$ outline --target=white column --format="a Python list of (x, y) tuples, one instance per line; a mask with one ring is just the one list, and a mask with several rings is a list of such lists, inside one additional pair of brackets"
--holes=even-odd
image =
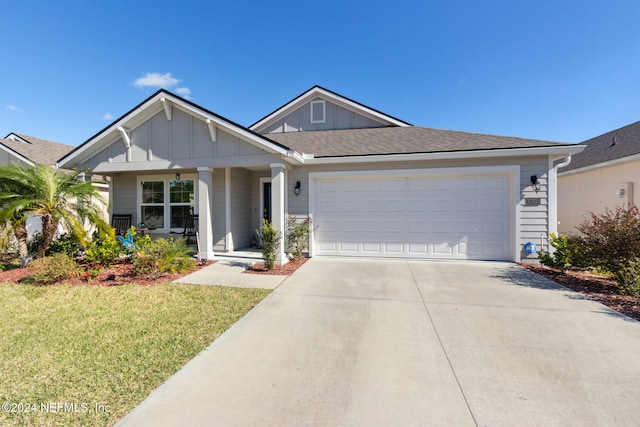
[(231, 206), (231, 168), (227, 167), (225, 170), (225, 251), (233, 251), (234, 249), (233, 238), (231, 228), (231, 217), (232, 213)]
[(281, 265), (286, 264), (288, 260), (285, 253), (285, 224), (286, 220), (285, 203), (287, 183), (286, 180), (286, 165), (279, 163), (274, 163), (270, 165), (272, 173), (271, 185), (272, 197), (272, 223), (277, 231), (281, 233), (280, 243), (276, 257), (276, 264)]
[(205, 259), (209, 260), (214, 258), (213, 243), (212, 211), (211, 206), (212, 201), (213, 179), (213, 169), (208, 167), (197, 167), (198, 177), (198, 204), (199, 226), (199, 255), (200, 259)]

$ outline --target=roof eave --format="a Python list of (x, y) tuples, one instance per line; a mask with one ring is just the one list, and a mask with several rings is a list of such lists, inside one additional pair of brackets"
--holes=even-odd
[(614, 166), (640, 160), (640, 153), (632, 155), (623, 157), (607, 161), (597, 163), (573, 169), (566, 171), (559, 171), (557, 176), (566, 176), (574, 174), (586, 172), (606, 167)]
[(582, 151), (585, 147), (576, 145), (568, 146), (555, 146), (515, 148), (503, 149), (472, 150), (425, 153), (395, 154), (369, 155), (318, 157), (305, 157), (305, 165), (326, 164), (367, 163), (398, 161), (412, 161), (462, 159), (475, 159), (497, 157), (546, 156), (555, 156), (560, 157), (577, 154)]

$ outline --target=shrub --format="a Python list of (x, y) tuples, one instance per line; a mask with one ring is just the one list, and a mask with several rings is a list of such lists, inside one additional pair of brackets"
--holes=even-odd
[(620, 268), (614, 273), (614, 277), (616, 280), (620, 291), (626, 294), (636, 296), (640, 296), (640, 258), (636, 258), (636, 259), (629, 261), (627, 265), (620, 266)]
[(551, 252), (542, 250), (539, 253), (540, 262), (545, 265), (556, 268), (579, 267), (586, 267), (588, 264), (583, 250), (575, 237), (563, 235), (557, 235), (551, 232), (550, 239), (550, 245), (555, 249)]
[(279, 247), (281, 235), (269, 221), (263, 218), (261, 229), (257, 229), (256, 232), (263, 243), (261, 249), (265, 266), (269, 271), (273, 268), (275, 261), (277, 251)]
[(182, 273), (196, 269), (196, 260), (192, 257), (194, 250), (187, 245), (185, 239), (166, 239), (160, 238), (155, 241), (150, 240), (144, 244), (144, 248), (139, 249), (133, 256), (132, 261), (137, 275), (143, 275), (156, 277), (163, 273)]
[(289, 216), (287, 221), (286, 240), (286, 252), (292, 254), (294, 259), (298, 259), (302, 257), (302, 252), (308, 249), (309, 243), (309, 236), (311, 225), (311, 220), (309, 217), (305, 218), (300, 224), (295, 216)]
[(47, 255), (51, 255), (57, 253), (63, 253), (73, 258), (75, 258), (78, 254), (83, 248), (83, 247), (78, 237), (72, 234), (67, 234), (65, 233), (51, 243), (47, 252)]
[(51, 284), (68, 279), (78, 274), (78, 267), (73, 258), (63, 253), (55, 253), (53, 255), (37, 259), (31, 262), (30, 267), (36, 272), (32, 275), (35, 281), (42, 284)]
[(85, 260), (91, 263), (100, 264), (105, 266), (109, 266), (121, 255), (123, 251), (122, 247), (115, 238), (114, 230), (110, 227), (109, 230), (98, 234), (94, 234), (92, 241), (85, 253)]
[(607, 209), (604, 214), (598, 215), (591, 213), (591, 218), (576, 228), (581, 232), (577, 239), (578, 243), (584, 251), (587, 259), (594, 266), (612, 274), (617, 279), (622, 291), (628, 293), (634, 285), (628, 285), (632, 283), (637, 283), (639, 279), (638, 259), (640, 258), (640, 210), (636, 207), (627, 208), (618, 207), (613, 210)]

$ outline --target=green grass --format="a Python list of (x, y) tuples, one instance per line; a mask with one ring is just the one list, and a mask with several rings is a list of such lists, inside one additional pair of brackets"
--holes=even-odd
[[(0, 412), (0, 425), (51, 426), (90, 426), (111, 425), (135, 407), (153, 390), (269, 294), (269, 290), (168, 284), (153, 286), (128, 285), (115, 287), (83, 286), (62, 286), (42, 287), (14, 284), (0, 284), (0, 403), (15, 403), (14, 410), (27, 410), (16, 404), (29, 404), (35, 412), (8, 413), (5, 404)], [(95, 410), (96, 405), (108, 405), (109, 412)], [(45, 412), (47, 405), (59, 412)]]

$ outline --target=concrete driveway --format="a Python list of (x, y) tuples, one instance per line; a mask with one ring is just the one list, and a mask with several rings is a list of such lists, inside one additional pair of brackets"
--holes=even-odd
[(337, 425), (460, 426), (556, 426), (637, 425), (640, 421), (640, 324), (511, 263), (386, 260), (355, 260), (314, 258), (276, 289), (274, 293), (159, 388), (121, 422), (122, 426), (215, 426), (240, 425), (289, 426)]

